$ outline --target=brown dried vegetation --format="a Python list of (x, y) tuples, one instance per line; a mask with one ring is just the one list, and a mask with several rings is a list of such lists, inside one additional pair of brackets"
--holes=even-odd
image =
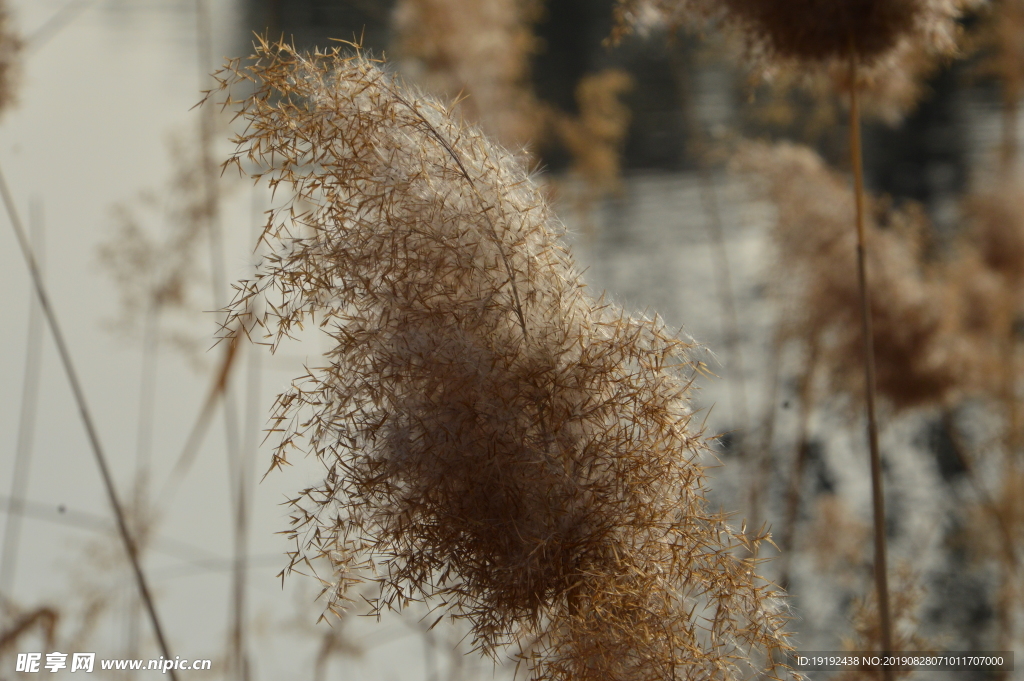
[(20, 73), (19, 57), (23, 47), (23, 41), (13, 28), (10, 14), (5, 2), (0, 1), (0, 112), (9, 108), (16, 100), (17, 83)]
[(395, 6), (393, 23), (396, 36), (396, 57), (405, 74), (426, 90), (447, 100), (462, 97), (461, 108), (468, 118), (505, 146), (518, 148), (537, 138), (543, 126), (543, 112), (529, 85), (530, 60), (537, 47), (532, 28), (542, 7), (537, 0), (402, 0)]
[[(868, 252), (878, 390), (898, 409), (948, 402), (978, 386), (983, 376), (983, 357), (976, 346), (987, 330), (988, 322), (974, 332), (963, 323), (975, 310), (966, 304), (969, 293), (958, 290), (923, 257), (921, 241), (925, 226), (919, 208), (895, 209), (882, 201), (872, 200), (868, 210)], [(802, 339), (824, 332), (828, 363), (834, 370), (834, 388), (855, 394), (862, 385), (862, 341), (859, 328), (860, 304), (855, 275), (855, 235), (849, 228), (855, 208), (847, 180), (828, 168), (812, 150), (787, 143), (775, 146), (749, 145), (736, 161), (737, 168), (761, 178), (761, 189), (778, 210), (774, 235), (780, 264), (785, 270), (783, 298), (795, 301), (799, 314), (790, 333)]]
[(255, 280), (243, 283), (232, 309), (245, 316), (253, 296), (267, 297), (269, 311), (259, 320), (275, 343), (312, 317), (333, 340), (329, 366), (312, 371), (278, 399), (276, 465), (285, 465), (293, 448), (309, 449), (325, 467), (324, 480), (293, 499), (294, 568), (328, 560), (335, 575), (325, 580), (330, 606), (342, 606), (352, 585), (371, 578), (380, 585), (377, 609), (424, 599), (444, 615), (469, 621), (476, 648), (493, 655), (512, 644), (535, 679), (728, 679), (785, 673), (773, 654), (788, 650), (779, 602), (744, 555), (755, 541), (707, 510), (703, 488), (702, 441), (690, 423), (687, 388), (697, 366), (687, 358), (688, 346), (655, 321), (633, 317), (588, 296), (540, 191), (516, 158), (455, 118), (450, 109), (401, 88), (374, 60), (337, 51), (303, 57), (288, 46), (261, 43), (251, 64), (232, 63), (221, 75), (222, 91), (251, 82), (256, 90), (231, 105), (246, 122), (233, 161), (253, 163), (286, 201), (272, 212), (262, 238), (273, 251)]
[(620, 69), (608, 69), (586, 76), (579, 83), (575, 93), (580, 113), (578, 117), (560, 115), (555, 118), (556, 130), (573, 157), (572, 170), (583, 178), (594, 195), (618, 191), (621, 187), (620, 171), (622, 149), (625, 143), (631, 117), (630, 110), (621, 100), (621, 96), (633, 88), (633, 79), (628, 73)]
[(852, 54), (861, 65), (868, 66), (883, 62), (905, 43), (918, 43), (934, 53), (949, 53), (955, 48), (956, 21), (965, 8), (977, 3), (970, 0), (789, 0), (770, 2), (758, 0), (619, 0), (620, 24), (627, 27), (646, 9), (652, 9), (674, 27), (702, 28), (710, 24), (723, 24), (739, 33), (753, 56), (783, 63), (826, 64), (834, 62), (845, 64)]
[[(208, 304), (199, 301), (198, 288), (207, 282), (208, 275), (198, 263), (202, 239), (207, 233), (211, 210), (204, 193), (204, 176), (195, 169), (200, 165), (197, 150), (177, 136), (168, 143), (174, 171), (168, 185), (159, 195), (152, 191), (143, 193), (133, 202), (118, 205), (114, 211), (115, 231), (98, 249), (99, 260), (116, 284), (121, 299), (120, 314), (115, 327), (125, 331), (141, 327), (149, 314), (175, 312), (192, 320), (190, 315)], [(194, 334), (168, 328), (168, 340), (190, 354), (196, 353)], [(166, 233), (161, 237), (154, 235), (153, 223), (166, 225)]]
[[(770, 98), (786, 98), (796, 88), (810, 95), (815, 102), (814, 125), (837, 119), (835, 93), (850, 93), (856, 84), (864, 114), (895, 123), (920, 100), (925, 91), (924, 81), (943, 61), (956, 53), (960, 31), (958, 19), (985, 0), (790, 0), (771, 2), (750, 0), (619, 0), (617, 35), (625, 34), (644, 16), (657, 16), (673, 30), (724, 26), (758, 76), (773, 88)], [(777, 101), (773, 108), (777, 117), (781, 111)], [(858, 67), (851, 73), (851, 61)]]
[[(934, 641), (927, 640), (918, 634), (918, 613), (925, 595), (919, 576), (909, 564), (902, 564), (894, 570), (894, 586), (891, 604), (894, 627), (894, 643), (896, 651), (925, 651), (938, 649)], [(881, 652), (878, 647), (880, 623), (877, 601), (872, 595), (860, 602), (855, 609), (853, 617), (854, 636), (843, 644), (846, 649), (852, 651)], [(838, 681), (866, 681), (883, 679), (882, 667), (870, 666), (857, 669), (846, 670), (833, 677)], [(897, 668), (893, 676), (898, 679), (910, 677), (915, 674), (913, 668)]]

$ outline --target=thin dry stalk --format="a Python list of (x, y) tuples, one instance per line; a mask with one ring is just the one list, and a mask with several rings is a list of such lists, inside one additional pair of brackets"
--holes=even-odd
[[(9, 597), (14, 594), (13, 587), (17, 565), (22, 517), (24, 508), (24, 497), (28, 484), (35, 431), (39, 384), (42, 366), (43, 319), (34, 293), (31, 293), (25, 364), (14, 467), (10, 485), (10, 493), (6, 509), (3, 547), (0, 556), (0, 594)], [(41, 209), (34, 201), (30, 207), (30, 223), (34, 252), (38, 255), (44, 251)]]
[[(417, 599), (469, 624), (475, 649), (496, 657), (510, 646), (534, 679), (548, 681), (778, 678), (788, 674), (774, 654), (789, 651), (776, 593), (756, 575), (750, 553), (757, 539), (729, 528), (722, 515), (709, 513), (704, 496), (703, 440), (690, 423), (689, 386), (698, 365), (688, 358), (689, 347), (656, 321), (628, 316), (613, 306), (589, 297), (538, 187), (516, 159), (436, 102), (406, 92), (372, 59), (335, 50), (308, 56), (261, 40), (253, 64), (231, 63), (220, 77), (230, 105), (247, 124), (231, 162), (248, 159), (285, 199), (269, 216), (262, 238), (271, 251), (255, 280), (241, 283), (232, 309), (248, 317), (254, 297), (268, 300), (267, 312), (257, 318), (276, 344), (312, 316), (334, 343), (328, 366), (311, 371), (277, 400), (273, 429), (281, 434), (274, 465), (286, 465), (291, 451), (308, 448), (324, 467), (324, 480), (293, 499), (294, 568), (311, 569), (324, 560), (334, 573), (322, 578), (330, 607), (343, 607), (353, 585), (372, 579), (380, 590), (373, 607), (401, 609)], [(254, 87), (240, 102), (229, 98), (232, 86)]]
[(216, 408), (223, 396), (236, 360), (238, 348), (237, 338), (231, 338), (224, 345), (223, 353), (204, 401), (189, 432), (181, 451), (157, 496), (159, 502), (154, 506), (158, 508), (166, 507), (194, 462), (208, 430), (216, 414)]
[[(0, 170), (0, 193), (24, 259), (29, 269), (35, 291), (54, 340), (65, 374), (68, 380), (77, 406), (115, 518), (119, 534), (131, 564), (134, 577), (145, 606), (161, 651), (165, 659), (173, 659), (165, 639), (159, 617), (140, 563), (136, 543), (128, 527), (99, 437), (93, 421), (80, 383), (62, 332), (53, 309), (37, 262), (23, 227), (5, 179)], [(176, 681), (176, 674), (173, 669), (169, 671), (172, 681)]]
[[(884, 496), (876, 414), (876, 385), (874, 347), (866, 258), (866, 233), (864, 217), (864, 195), (859, 103), (856, 86), (850, 89), (850, 148), (854, 177), (857, 241), (857, 265), (864, 348), (865, 393), (867, 412), (867, 426), (870, 454), (874, 535), (874, 571), (880, 621), (880, 640), (883, 652), (894, 652), (889, 603), (887, 568)], [(851, 83), (855, 83), (858, 64), (855, 54), (851, 51), (850, 62)], [(886, 681), (893, 681), (893, 672), (889, 667), (885, 667), (882, 674)]]

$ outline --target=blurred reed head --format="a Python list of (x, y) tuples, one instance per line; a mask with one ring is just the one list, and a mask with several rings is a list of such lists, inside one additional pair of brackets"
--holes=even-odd
[(575, 93), (579, 111), (579, 116), (572, 116), (553, 111), (550, 112), (558, 136), (573, 157), (572, 170), (585, 180), (594, 195), (616, 192), (621, 189), (621, 158), (631, 119), (630, 109), (620, 98), (634, 87), (632, 76), (620, 69), (606, 69), (581, 78)]
[(197, 366), (201, 365), (208, 338), (195, 332), (195, 323), (210, 304), (203, 294), (209, 285), (209, 272), (201, 264), (198, 249), (203, 248), (217, 207), (210, 197), (217, 198), (227, 191), (227, 183), (219, 179), (213, 187), (206, 187), (206, 177), (196, 169), (202, 167), (201, 148), (197, 140), (181, 134), (168, 137), (168, 150), (172, 166), (171, 175), (162, 187), (143, 191), (131, 200), (115, 205), (112, 211), (114, 225), (109, 237), (100, 244), (97, 255), (99, 262), (115, 284), (120, 301), (119, 314), (109, 325), (118, 332), (145, 335), (155, 316), (160, 316), (160, 342), (169, 343), (182, 352)]
[(979, 65), (983, 73), (997, 77), (1002, 88), (1004, 101), (1017, 103), (1024, 92), (1024, 3), (1020, 0), (993, 0), (982, 16), (982, 29), (980, 33), (979, 46), (983, 51), (983, 57)]
[(0, 0), (0, 111), (6, 110), (16, 102), (16, 91), (20, 74), (20, 54), (23, 48), (23, 41), (14, 28), (10, 13), (4, 0)]
[[(672, 30), (685, 29), (702, 31), (724, 29), (762, 82), (787, 90), (795, 85), (822, 101), (855, 88), (863, 95), (864, 113), (895, 123), (918, 102), (924, 91), (923, 81), (936, 69), (942, 59), (954, 55), (961, 30), (958, 22), (965, 12), (986, 0), (737, 0), (618, 0), (615, 38), (656, 17)], [(851, 76), (851, 63), (856, 64), (856, 74)]]
[[(860, 333), (860, 307), (856, 276), (856, 235), (849, 228), (855, 210), (848, 180), (832, 170), (811, 149), (786, 143), (773, 146), (751, 143), (738, 156), (735, 167), (757, 178), (757, 186), (777, 211), (773, 236), (778, 250), (777, 259), (782, 269), (780, 294), (792, 304), (791, 336), (798, 338), (820, 337), (827, 350), (824, 358), (832, 369), (833, 389), (848, 394), (860, 393), (863, 379), (863, 343)], [(949, 276), (926, 256), (925, 239), (928, 229), (924, 212), (913, 204), (900, 208), (867, 196), (867, 252), (871, 292), (878, 391), (897, 409), (946, 403), (975, 388), (983, 378), (984, 358), (976, 342), (986, 334), (972, 332), (964, 326), (964, 295)]]
[(395, 6), (393, 17), (396, 62), (405, 76), (429, 92), (449, 100), (461, 98), (460, 109), (469, 119), (503, 144), (515, 148), (524, 146), (536, 139), (543, 127), (543, 115), (530, 84), (530, 60), (538, 48), (532, 27), (541, 14), (541, 3), (536, 0), (400, 0)]
[[(890, 606), (893, 624), (893, 644), (896, 651), (919, 651), (942, 649), (936, 642), (919, 634), (920, 611), (925, 598), (925, 591), (919, 572), (906, 562), (900, 564), (893, 570)], [(853, 617), (853, 636), (845, 638), (843, 647), (850, 651), (879, 652), (880, 626), (879, 610), (876, 595), (872, 591), (867, 598), (861, 600), (855, 607)], [(880, 666), (844, 671), (832, 677), (839, 681), (881, 681), (884, 677)], [(901, 679), (915, 677), (914, 669), (896, 669), (894, 678)]]
[(835, 62), (848, 63), (852, 57), (861, 66), (870, 66), (885, 61), (904, 43), (917, 43), (932, 52), (947, 53), (955, 49), (959, 18), (966, 8), (979, 4), (979, 0), (779, 0), (773, 3), (757, 0), (620, 0), (618, 11), (621, 25), (627, 27), (644, 15), (659, 14), (672, 27), (702, 28), (712, 24), (727, 27), (739, 33), (753, 57), (786, 65), (801, 64), (805, 66)]
[(274, 463), (285, 464), (292, 449), (311, 451), (323, 466), (323, 479), (293, 499), (294, 567), (327, 561), (334, 575), (323, 577), (329, 605), (342, 607), (352, 585), (372, 579), (380, 586), (375, 608), (401, 608), (416, 599), (470, 625), (475, 648), (495, 656), (511, 645), (535, 679), (586, 680), (729, 679), (785, 673), (772, 654), (788, 649), (778, 595), (756, 575), (750, 551), (756, 539), (730, 528), (705, 502), (701, 434), (692, 424), (688, 395), (696, 365), (688, 357), (689, 346), (655, 320), (633, 317), (587, 293), (540, 189), (517, 158), (462, 122), (448, 107), (406, 89), (359, 49), (306, 55), (261, 41), (251, 63), (232, 63), (219, 75), (228, 103), (245, 122), (233, 160), (276, 188), (284, 203), (272, 210), (262, 237), (272, 251), (255, 280), (242, 283), (233, 309), (248, 315), (248, 301), (260, 295), (270, 303), (260, 322), (275, 342), (312, 317), (332, 340), (327, 365), (298, 380), (277, 402), (274, 429), (282, 434)]
[(986, 267), (1006, 279), (1011, 288), (1019, 289), (1024, 280), (1024, 184), (1019, 177), (1009, 177), (992, 183), (968, 198), (966, 204), (970, 225), (969, 239)]

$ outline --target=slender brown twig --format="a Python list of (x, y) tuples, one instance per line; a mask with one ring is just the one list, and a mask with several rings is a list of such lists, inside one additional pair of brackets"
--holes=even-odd
[[(76, 403), (116, 521), (117, 527), (128, 556), (141, 597), (146, 607), (158, 644), (165, 659), (172, 659), (148, 585), (139, 560), (136, 544), (128, 526), (103, 449), (65, 340), (64, 336), (53, 309), (37, 263), (3, 174), (0, 169), (0, 191), (12, 227), (29, 270), (39, 303), (50, 330)], [(177, 681), (176, 672), (171, 668), (170, 675), (172, 681)]]
[[(856, 214), (858, 278), (864, 348), (865, 391), (867, 411), (867, 424), (871, 470), (875, 557), (874, 572), (879, 610), (882, 652), (893, 652), (893, 644), (887, 576), (886, 533), (882, 474), (875, 401), (876, 382), (873, 333), (869, 292), (867, 284), (865, 210), (860, 114), (857, 81), (857, 56), (855, 50), (850, 50), (850, 152), (853, 168)], [(883, 667), (883, 678), (887, 681), (893, 681), (893, 672), (890, 667)]]

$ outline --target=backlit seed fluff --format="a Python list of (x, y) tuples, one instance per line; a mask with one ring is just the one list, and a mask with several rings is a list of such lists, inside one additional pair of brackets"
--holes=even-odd
[(223, 89), (246, 91), (242, 100), (227, 102), (248, 125), (237, 140), (236, 160), (266, 177), (285, 203), (272, 212), (262, 237), (273, 253), (255, 280), (243, 283), (233, 309), (244, 316), (250, 297), (263, 296), (269, 304), (260, 322), (278, 340), (312, 314), (332, 342), (327, 365), (298, 380), (277, 402), (278, 463), (296, 446), (314, 453), (325, 477), (293, 500), (294, 565), (322, 559), (334, 568), (327, 590), (331, 605), (343, 605), (351, 585), (371, 579), (380, 586), (376, 607), (401, 607), (415, 599), (470, 624), (475, 647), (496, 656), (509, 645), (535, 680), (636, 681), (781, 678), (787, 645), (778, 597), (754, 572), (750, 537), (731, 529), (704, 499), (703, 441), (690, 423), (688, 346), (655, 321), (632, 317), (587, 294), (540, 189), (517, 159), (437, 103), (406, 90), (376, 63), (358, 53), (299, 55), (287, 46), (260, 43), (253, 63), (230, 65), (222, 75)]

